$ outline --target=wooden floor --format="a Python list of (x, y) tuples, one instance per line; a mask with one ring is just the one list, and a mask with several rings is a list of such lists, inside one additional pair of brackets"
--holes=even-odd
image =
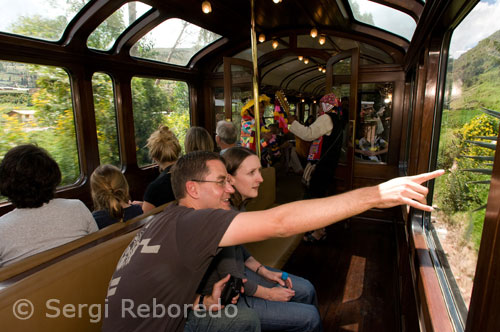
[[(320, 244), (309, 244), (303, 243), (299, 246), (283, 269), (288, 272), (305, 277), (313, 283), (318, 293), (319, 308), (325, 331), (400, 331), (398, 292), (399, 285), (397, 276), (395, 238), (392, 223), (353, 219), (348, 222), (344, 221), (331, 226), (327, 229), (328, 235), (327, 240)], [(301, 193), (296, 180), (300, 181), (300, 177), (282, 175), (277, 177), (277, 196), (286, 201), (293, 200), (293, 196), (300, 199)]]

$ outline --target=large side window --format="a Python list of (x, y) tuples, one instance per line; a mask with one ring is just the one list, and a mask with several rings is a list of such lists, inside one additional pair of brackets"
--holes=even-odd
[(496, 14), (500, 9), (500, 1), (481, 1), (453, 32), (450, 45), (438, 155), (438, 167), (446, 169), (447, 173), (436, 181), (433, 201), (438, 210), (432, 214), (432, 221), (429, 226), (429, 240), (436, 242), (436, 252), (440, 259), (459, 312), (466, 315), (469, 304), (474, 278), (491, 178), (494, 154), (497, 141), (500, 113), (500, 60), (500, 26)]
[(58, 163), (62, 173), (62, 185), (74, 184), (79, 177), (80, 173), (70, 81), (67, 72), (61, 68), (12, 62), (0, 61), (0, 159), (2, 159), (6, 152), (17, 145), (29, 143), (34, 143), (41, 147), (45, 148)]
[(169, 80), (134, 77), (132, 80), (132, 92), (135, 134), (137, 157), (137, 162), (140, 167), (148, 165), (152, 163), (148, 156), (148, 151), (145, 145), (150, 134), (156, 130), (162, 124), (167, 126), (174, 132), (184, 150), (184, 139), (187, 131), (190, 125), (189, 100), (189, 91), (188, 86), (185, 82)]
[(101, 164), (111, 164), (116, 166), (120, 166), (120, 158), (117, 131), (117, 123), (114, 99), (114, 94), (112, 81), (109, 75), (102, 73), (95, 73), (93, 76), (92, 81), (94, 104), (99, 153), (100, 161)]

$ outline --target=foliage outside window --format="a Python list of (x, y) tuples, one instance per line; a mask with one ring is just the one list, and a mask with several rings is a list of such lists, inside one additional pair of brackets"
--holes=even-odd
[(0, 61), (0, 160), (12, 148), (20, 144), (33, 143), (46, 149), (59, 165), (62, 173), (62, 186), (74, 183), (80, 175), (78, 154), (70, 83), (68, 75), (63, 69), (54, 67)]
[[(497, 16), (491, 15), (500, 9), (500, 1), (481, 1), (476, 7), (455, 30), (451, 39), (446, 80), (445, 96), (438, 152), (438, 168), (448, 169), (448, 173), (436, 180), (433, 202), (437, 207), (437, 212), (432, 213), (433, 222), (430, 226), (436, 233), (466, 306), (469, 305), (482, 232), (494, 154), (498, 135), (500, 103), (500, 27)], [(489, 25), (484, 22), (494, 22)]]
[(110, 164), (120, 167), (120, 161), (119, 146), (117, 132), (117, 123), (112, 80), (109, 75), (102, 73), (97, 73), (93, 75), (92, 81), (94, 105), (99, 153), (100, 161), (101, 164)]
[(177, 137), (183, 150), (185, 136), (190, 124), (189, 101), (189, 91), (188, 86), (185, 82), (179, 81), (134, 77), (132, 80), (132, 95), (137, 161), (140, 167), (152, 164), (145, 146), (148, 138), (161, 124), (165, 125), (169, 127)]
[(39, 39), (51, 41), (56, 41), (60, 39), (66, 27), (70, 21), (86, 4), (90, 0), (51, 0), (47, 1), (27, 0), (19, 1), (3, 1), (0, 13), (0, 31), (6, 32)]
[(126, 3), (123, 5), (96, 28), (89, 37), (87, 41), (87, 47), (105, 51), (111, 49), (116, 40), (123, 31), (147, 11), (152, 7), (136, 1)]
[(156, 27), (137, 42), (132, 48), (130, 52), (131, 56), (147, 59), (178, 65), (187, 65), (192, 57), (192, 56), (205, 47), (219, 39), (221, 36), (190, 23), (179, 19), (169, 19)]

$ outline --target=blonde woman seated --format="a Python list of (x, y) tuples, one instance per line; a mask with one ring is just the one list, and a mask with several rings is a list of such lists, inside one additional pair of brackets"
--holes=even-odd
[[(316, 306), (317, 302), (315, 288), (308, 280), (277, 270), (266, 267), (259, 263), (242, 245), (223, 248), (213, 261), (206, 273), (199, 290), (203, 294), (211, 294), (212, 287), (219, 280), (229, 274), (241, 278), (249, 279), (244, 285), (244, 296), (238, 300), (237, 306), (248, 306), (256, 312), (261, 322), (262, 330), (297, 331), (322, 331), (321, 319)], [(234, 186), (235, 192), (230, 199), (234, 209), (244, 210), (246, 201), (258, 196), (258, 189), (263, 180), (260, 172), (261, 166), (260, 161), (253, 151), (242, 147), (234, 147), (228, 149), (223, 155), (229, 176), (229, 183)]]
[(175, 163), (181, 154), (181, 147), (178, 140), (172, 131), (166, 126), (162, 125), (148, 138), (146, 146), (149, 150), (149, 156), (158, 166), (161, 173), (155, 180), (148, 185), (144, 195), (142, 208), (145, 213), (154, 208), (175, 200), (171, 185), (171, 176), (170, 172), (171, 168)]
[(116, 167), (112, 165), (100, 165), (93, 172), (90, 179), (91, 193), (95, 210), (92, 214), (99, 228), (100, 229), (121, 221), (126, 221), (135, 217), (143, 213), (141, 205), (130, 204), (129, 187), (127, 181), (121, 171)]

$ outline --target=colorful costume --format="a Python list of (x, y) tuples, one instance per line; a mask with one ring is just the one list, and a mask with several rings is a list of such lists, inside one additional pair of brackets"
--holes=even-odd
[[(247, 148), (251, 149), (252, 151), (256, 151), (256, 144), (255, 142), (256, 138), (254, 110), (254, 99), (251, 99), (244, 105), (241, 111), (241, 124), (240, 145)], [(259, 103), (263, 103), (265, 105), (269, 105), (271, 99), (265, 95), (261, 95), (259, 98)], [(264, 119), (260, 118), (261, 133), (270, 132), (265, 126)], [(261, 140), (262, 145), (263, 140)]]

